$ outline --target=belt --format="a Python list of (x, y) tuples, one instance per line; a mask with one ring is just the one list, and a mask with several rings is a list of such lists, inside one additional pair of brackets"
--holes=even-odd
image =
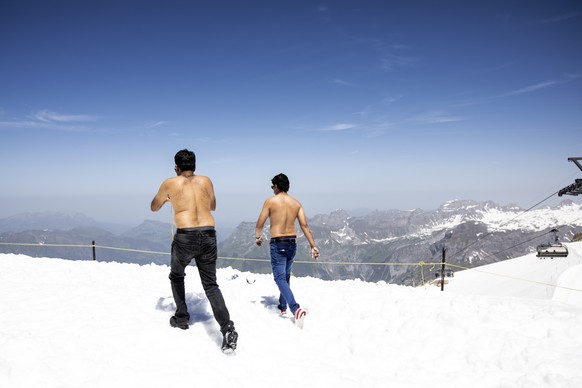
[(177, 234), (186, 234), (194, 232), (201, 232), (206, 231), (215, 230), (215, 226), (198, 226), (200, 227), (182, 228), (178, 228), (176, 231)]
[(281, 242), (291, 242), (295, 243), (296, 241), (296, 236), (280, 236), (282, 237), (277, 237), (271, 238), (270, 242), (272, 243)]

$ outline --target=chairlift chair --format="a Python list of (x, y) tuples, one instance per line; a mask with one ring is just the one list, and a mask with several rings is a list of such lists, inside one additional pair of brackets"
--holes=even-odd
[(568, 251), (567, 247), (563, 245), (559, 242), (557, 234), (559, 230), (553, 229), (549, 232), (554, 233), (554, 242), (546, 244), (541, 244), (537, 246), (537, 253), (536, 257), (541, 258), (547, 258), (564, 257), (568, 257)]
[[(454, 271), (448, 268), (444, 270), (445, 278), (450, 278), (454, 277)], [(435, 278), (440, 279), (441, 277), (441, 270), (439, 269), (438, 268), (435, 272)]]
[[(444, 272), (444, 284), (449, 284), (454, 278), (454, 272), (452, 269), (446, 268)], [(441, 269), (437, 269), (435, 272), (435, 278), (431, 281), (429, 283), (436, 286), (441, 286)]]

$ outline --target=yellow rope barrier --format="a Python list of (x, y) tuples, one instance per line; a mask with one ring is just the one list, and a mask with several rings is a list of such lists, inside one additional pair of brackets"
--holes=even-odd
[(5, 245), (26, 246), (37, 246), (44, 247), (42, 246), (59, 247), (88, 247), (90, 248), (94, 246), (91, 244), (59, 244), (37, 243), (8, 243), (0, 242), (0, 245)]
[(578, 291), (582, 292), (582, 290), (572, 288), (563, 286), (560, 286), (539, 281), (520, 278), (508, 275), (500, 274), (482, 270), (475, 268), (465, 268), (465, 269), (485, 274), (493, 276), (497, 276), (507, 278), (512, 280), (523, 281), (536, 284), (547, 286), (552, 286), (558, 288), (566, 289), (574, 291)]
[[(402, 266), (419, 266), (421, 271), (422, 284), (425, 285), (424, 270), (425, 266), (430, 265), (430, 272), (437, 266), (443, 263), (439, 262), (426, 262), (422, 261), (416, 262), (400, 262), (396, 263), (376, 262), (344, 262), (322, 261), (314, 261), (298, 260), (294, 263), (307, 264), (336, 265), (357, 265)], [(140, 253), (153, 254), (170, 255), (170, 252), (162, 252), (125, 248), (88, 244), (60, 244), (38, 243), (14, 243), (0, 242), (0, 245), (27, 246), (50, 247), (65, 247), (96, 248)], [(475, 271), (492, 276), (496, 276), (548, 286), (565, 289), (573, 291), (582, 292), (582, 290), (578, 289), (551, 284), (538, 281), (525, 279), (507, 275), (499, 274), (477, 269), (449, 263), (445, 266), (458, 269)], [(218, 259), (227, 260), (263, 262), (268, 263), (270, 259), (248, 258), (224, 257), (219, 256)]]
[(92, 248), (98, 248), (112, 250), (127, 251), (131, 252), (144, 253), (160, 254), (165, 255), (171, 255), (167, 252), (158, 252), (154, 251), (125, 248), (114, 247), (98, 245), (88, 244), (58, 244), (36, 243), (8, 243), (0, 242), (0, 245), (28, 246), (49, 247), (69, 247)]
[(98, 248), (112, 250), (116, 250), (129, 252), (146, 253), (157, 254), (166, 255), (170, 255), (170, 253), (168, 252), (161, 252), (145, 250), (132, 249), (128, 248), (120, 248), (107, 246), (95, 245), (95, 248)]

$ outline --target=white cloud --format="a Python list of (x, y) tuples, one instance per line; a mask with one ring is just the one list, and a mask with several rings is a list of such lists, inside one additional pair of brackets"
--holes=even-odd
[(95, 121), (100, 118), (96, 116), (86, 115), (73, 115), (61, 114), (47, 110), (41, 110), (32, 115), (31, 119), (32, 118), (36, 120), (49, 123), (50, 122), (68, 123), (69, 122), (80, 122)]
[(72, 132), (96, 132), (94, 131), (104, 132), (103, 128), (99, 130), (91, 127), (88, 123), (94, 122), (100, 119), (100, 116), (86, 115), (80, 115), (62, 114), (47, 110), (41, 110), (21, 118), (15, 118), (11, 120), (0, 121), (0, 128), (4, 128), (10, 130), (21, 128), (47, 130), (52, 130)]
[(530, 93), (538, 90), (547, 88), (555, 85), (561, 83), (561, 81), (546, 81), (548, 82), (544, 82), (533, 85), (520, 89), (508, 92), (503, 95), (504, 96), (510, 96), (528, 93)]
[(543, 20), (542, 19), (542, 23), (547, 24), (551, 24), (564, 21), (567, 20), (581, 16), (582, 16), (582, 12), (573, 12), (575, 13), (571, 13), (555, 16), (557, 17), (550, 18)]
[(169, 122), (165, 121), (158, 121), (147, 125), (148, 130), (149, 129), (152, 129), (158, 127), (166, 125)]
[(374, 113), (374, 109), (372, 105), (370, 105), (361, 111), (355, 112), (353, 113), (359, 115), (362, 117), (366, 117)]
[(529, 93), (544, 89), (565, 83), (569, 83), (582, 77), (582, 74), (566, 74), (564, 79), (559, 80), (547, 81), (543, 82), (512, 91), (506, 93), (499, 96), (500, 97), (504, 97), (516, 95)]
[(406, 67), (412, 67), (416, 63), (417, 59), (415, 58), (402, 56), (391, 54), (385, 54), (381, 59), (381, 64), (382, 68), (386, 71), (393, 71), (399, 68)]
[(337, 123), (339, 124), (331, 125), (320, 130), (325, 131), (343, 131), (352, 129), (356, 128), (356, 125), (352, 124), (342, 123)]
[(332, 82), (334, 84), (342, 86), (354, 86), (354, 84), (344, 80), (340, 79), (333, 79)]
[(458, 107), (476, 105), (490, 103), (498, 99), (503, 98), (519, 95), (531, 93), (556, 86), (562, 84), (568, 83), (576, 80), (582, 78), (582, 74), (566, 74), (563, 79), (542, 82), (522, 88), (514, 90), (501, 94), (494, 96), (484, 97), (471, 101), (461, 102), (452, 106)]
[(428, 112), (424, 114), (414, 117), (413, 120), (414, 121), (425, 124), (436, 124), (461, 121), (463, 120), (463, 118), (455, 116), (448, 115), (447, 113), (443, 111), (436, 110), (434, 111)]
[(404, 96), (401, 94), (394, 96), (383, 99), (380, 103), (384, 105), (389, 105), (403, 98)]
[(369, 105), (360, 111), (355, 112), (353, 113), (359, 115), (362, 117), (367, 117), (377, 112), (381, 109), (385, 109), (388, 106), (396, 102), (404, 97), (404, 95), (401, 94), (393, 96), (387, 97), (381, 100), (375, 104)]

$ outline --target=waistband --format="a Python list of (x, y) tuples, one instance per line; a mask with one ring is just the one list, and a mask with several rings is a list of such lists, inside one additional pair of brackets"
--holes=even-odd
[(215, 226), (198, 226), (200, 227), (182, 228), (178, 228), (176, 231), (177, 234), (185, 234), (195, 232), (208, 231), (215, 230)]
[(279, 237), (271, 238), (270, 242), (272, 243), (281, 242), (291, 242), (295, 243), (296, 241), (296, 236), (281, 236)]

